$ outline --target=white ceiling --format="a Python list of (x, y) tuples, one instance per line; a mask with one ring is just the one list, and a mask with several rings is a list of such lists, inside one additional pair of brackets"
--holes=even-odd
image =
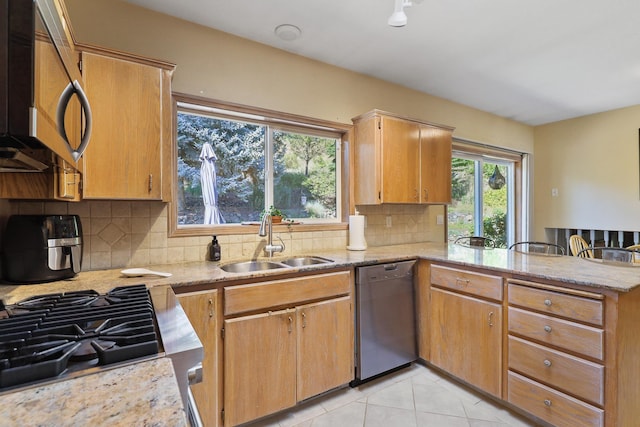
[[(132, 3), (324, 62), (379, 78), (528, 124), (536, 125), (632, 105), (640, 104), (640, 0), (419, 0), (405, 10), (409, 24), (399, 28), (387, 26), (387, 20), (393, 10), (393, 0), (127, 0)], [(296, 41), (282, 41), (274, 35), (274, 28), (281, 24), (293, 24), (302, 29), (302, 36)]]

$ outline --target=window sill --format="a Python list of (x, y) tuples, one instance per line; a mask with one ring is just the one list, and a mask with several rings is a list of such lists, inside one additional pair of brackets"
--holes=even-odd
[[(174, 230), (170, 230), (169, 237), (189, 237), (193, 236), (228, 235), (258, 234), (259, 225), (249, 225), (233, 224), (231, 225), (212, 225), (208, 226), (204, 225), (182, 226)], [(294, 224), (290, 225), (285, 223), (273, 225), (273, 232), (294, 232), (339, 231), (348, 229), (348, 223), (344, 222), (338, 223), (326, 223)]]

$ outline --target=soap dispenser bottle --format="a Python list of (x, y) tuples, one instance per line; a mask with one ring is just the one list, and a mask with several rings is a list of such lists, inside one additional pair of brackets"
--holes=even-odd
[(210, 248), (210, 255), (209, 257), (211, 261), (220, 261), (221, 257), (221, 248), (217, 239), (217, 236), (213, 236), (213, 239)]

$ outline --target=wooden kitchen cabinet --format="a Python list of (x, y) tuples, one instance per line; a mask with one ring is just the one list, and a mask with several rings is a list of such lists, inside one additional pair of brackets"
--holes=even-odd
[(434, 265), (431, 269), (430, 333), (430, 362), (472, 385), (497, 397), (502, 397), (502, 287), (501, 278), (497, 277)]
[(170, 82), (173, 66), (169, 64), (139, 59), (129, 55), (103, 50), (91, 49), (85, 46), (82, 53), (82, 70), (86, 92), (91, 104), (93, 119), (93, 127), (91, 139), (83, 157), (83, 199), (143, 199), (168, 201), (170, 197), (172, 121), (171, 88)]
[(347, 296), (340, 298), (310, 304), (296, 308), (297, 316), (298, 346), (297, 363), (297, 400), (301, 401), (349, 382), (353, 376), (353, 337), (349, 326), (353, 321), (351, 306), (351, 298)]
[(217, 326), (221, 315), (219, 291), (215, 290), (208, 290), (181, 294), (177, 295), (179, 301), (204, 347), (204, 357), (202, 363), (202, 382), (190, 386), (204, 426), (213, 427), (220, 425), (219, 409), (220, 405), (221, 385), (219, 378), (219, 370), (221, 366), (219, 329)]
[(416, 121), (378, 110), (374, 110), (353, 119), (355, 125), (354, 160), (354, 204), (368, 205), (387, 203), (422, 203), (439, 204), (451, 202), (451, 141), (453, 128)]
[(567, 289), (562, 291), (539, 283), (510, 279), (508, 283), (509, 316), (508, 321), (508, 401), (557, 426), (572, 426), (576, 425), (598, 427), (603, 426), (605, 421), (605, 367), (603, 363), (605, 356), (605, 332), (602, 328), (604, 317), (603, 297), (597, 294)]
[(224, 426), (235, 426), (293, 406), (303, 400), (348, 383), (353, 379), (354, 338), (350, 272), (346, 271), (235, 286), (225, 287), (224, 354)]
[(282, 310), (224, 320), (224, 424), (231, 427), (296, 405), (296, 351), (295, 310)]

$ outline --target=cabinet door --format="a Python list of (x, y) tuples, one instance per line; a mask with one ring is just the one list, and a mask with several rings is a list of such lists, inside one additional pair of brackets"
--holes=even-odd
[(418, 125), (414, 122), (382, 116), (381, 128), (382, 136), (381, 140), (382, 192), (382, 203), (419, 203), (419, 178), (420, 174), (419, 139), (420, 130)]
[(296, 351), (295, 310), (279, 311), (224, 320), (224, 399), (225, 425), (233, 426), (294, 406), (296, 402)]
[(438, 289), (432, 287), (431, 292), (430, 359), (433, 364), (497, 397), (501, 397), (502, 325), (502, 306), (498, 304)]
[(162, 196), (161, 166), (162, 156), (162, 107), (163, 73), (161, 69), (147, 65), (85, 52), (83, 56), (83, 76), (94, 119), (91, 140), (84, 155), (83, 198), (142, 199), (160, 200)]
[(297, 307), (298, 348), (297, 365), (297, 399), (300, 401), (347, 383), (352, 380), (354, 375), (353, 362), (354, 353), (353, 344), (353, 319), (350, 296)]
[(420, 166), (421, 170), (420, 175), (420, 203), (451, 203), (451, 168), (452, 146), (452, 136), (449, 130), (423, 125), (420, 128)]
[(217, 323), (217, 317), (219, 312), (218, 290), (207, 290), (209, 291), (195, 292), (178, 295), (179, 301), (204, 347), (204, 358), (202, 363), (203, 373), (203, 379), (201, 383), (192, 385), (191, 389), (204, 425), (213, 427), (218, 425), (219, 415), (218, 398), (220, 394), (218, 377), (219, 361), (218, 353), (219, 345), (219, 337)]

